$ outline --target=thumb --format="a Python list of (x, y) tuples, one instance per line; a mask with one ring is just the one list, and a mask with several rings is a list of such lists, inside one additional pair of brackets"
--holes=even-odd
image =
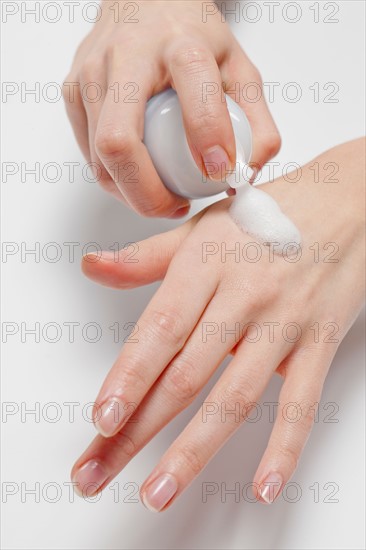
[(139, 287), (163, 279), (171, 261), (181, 244), (197, 221), (198, 215), (174, 229), (135, 243), (129, 243), (119, 251), (104, 251), (100, 254), (93, 253), (85, 255), (82, 260), (82, 271), (89, 278), (98, 283), (112, 288), (125, 289)]

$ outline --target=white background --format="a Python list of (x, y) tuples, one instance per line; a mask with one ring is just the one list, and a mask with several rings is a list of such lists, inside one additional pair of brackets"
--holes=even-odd
[[(43, 178), (37, 183), (31, 175), (22, 183), (19, 173), (2, 184), (2, 240), (33, 248), (37, 243), (59, 242), (63, 257), (55, 263), (28, 255), (23, 263), (19, 252), (3, 263), (2, 321), (16, 323), (20, 329), (3, 347), (2, 400), (30, 410), (38, 402), (42, 412), (39, 423), (29, 414), (23, 422), (20, 413), (2, 419), (2, 500), (11, 483), (17, 494), (8, 497), (2, 512), (2, 546), (7, 549), (252, 548), (335, 548), (363, 548), (364, 482), (364, 420), (363, 323), (360, 317), (339, 348), (323, 392), (320, 416), (293, 480), (301, 488), (302, 496), (295, 504), (281, 498), (271, 507), (242, 500), (237, 504), (231, 494), (224, 503), (219, 493), (202, 503), (202, 483), (207, 481), (245, 484), (251, 481), (272, 427), (265, 412), (260, 422), (244, 425), (172, 508), (160, 515), (151, 514), (139, 503), (122, 502), (132, 490), (123, 488), (128, 481), (139, 486), (200, 404), (194, 403), (145, 448), (117, 478), (122, 498), (114, 504), (112, 491), (107, 489), (96, 504), (69, 497), (68, 483), (70, 467), (94, 435), (94, 428), (81, 415), (83, 405), (93, 400), (120, 347), (108, 327), (116, 322), (136, 321), (156, 286), (123, 292), (101, 288), (84, 278), (79, 267), (82, 246), (94, 240), (106, 249), (116, 241), (123, 245), (174, 226), (174, 221), (141, 219), (113, 200), (96, 185), (85, 182), (77, 169), (75, 181), (70, 183), (65, 165), (59, 182), (51, 183)], [(364, 3), (360, 1), (339, 2), (338, 23), (326, 24), (322, 20), (333, 11), (320, 2), (320, 22), (315, 25), (311, 2), (301, 2), (303, 15), (298, 23), (289, 24), (278, 10), (274, 23), (269, 22), (267, 9), (256, 24), (242, 20), (231, 25), (238, 39), (260, 69), (264, 82), (280, 82), (271, 108), (283, 137), (283, 147), (277, 159), (282, 165), (290, 161), (302, 163), (329, 147), (364, 134)], [(60, 21), (52, 25), (42, 18), (39, 24), (29, 15), (23, 24), (19, 13), (2, 25), (2, 80), (42, 86), (51, 81), (61, 83), (67, 74), (76, 47), (92, 25), (82, 19), (80, 6), (74, 23), (68, 23), (66, 8)], [(24, 103), (18, 93), (3, 103), (2, 162), (26, 163), (28, 168), (37, 163), (83, 162), (61, 102), (52, 103), (43, 99), (38, 104), (30, 95)], [(78, 328), (74, 343), (69, 343), (65, 325), (59, 343), (35, 342), (31, 335), (21, 342), (20, 322), (30, 326), (52, 322), (100, 323), (103, 338), (97, 343), (85, 343)], [(297, 81), (303, 89), (302, 97), (296, 104), (284, 100), (280, 91), (288, 82)], [(338, 83), (337, 103), (323, 103), (326, 82)], [(263, 401), (276, 401), (281, 381), (276, 377), (263, 397)], [(59, 422), (49, 422), (54, 410), (42, 408), (51, 401), (60, 404), (62, 416)], [(337, 424), (323, 421), (332, 410), (323, 408), (331, 401), (338, 405)], [(339, 485), (335, 503), (323, 502), (332, 489), (323, 487), (329, 482)], [(55, 490), (41, 496), (47, 483), (60, 485), (59, 501), (51, 503)], [(70, 263), (64, 242), (78, 242), (75, 261)], [(75, 421), (71, 423), (64, 402), (77, 402)], [(39, 482), (41, 494), (39, 501), (23, 492)], [(320, 82), (320, 102), (314, 102), (314, 94), (308, 87)], [(319, 502), (314, 502), (313, 483), (320, 484)]]

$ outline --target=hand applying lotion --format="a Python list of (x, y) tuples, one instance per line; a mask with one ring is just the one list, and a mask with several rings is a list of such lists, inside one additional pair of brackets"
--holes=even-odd
[[(176, 92), (171, 89), (158, 94), (149, 101), (146, 109), (144, 142), (148, 149), (155, 167), (166, 186), (176, 193), (187, 198), (194, 199), (212, 196), (233, 188), (237, 191), (229, 214), (242, 230), (263, 243), (276, 243), (277, 250), (288, 250), (289, 242), (298, 247), (301, 243), (301, 237), (297, 228), (282, 212), (275, 200), (265, 192), (248, 184), (253, 171), (248, 166), (252, 149), (252, 139), (250, 126), (247, 118), (239, 106), (229, 96), (225, 96), (233, 127), (236, 143), (236, 170), (221, 174), (221, 179), (211, 179), (209, 174), (204, 174), (200, 172), (189, 149), (185, 134), (181, 109)], [(212, 164), (212, 173), (223, 169)]]

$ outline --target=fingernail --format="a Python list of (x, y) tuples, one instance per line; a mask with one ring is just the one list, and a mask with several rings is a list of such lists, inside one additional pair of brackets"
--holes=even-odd
[(251, 166), (247, 164), (243, 163), (240, 167), (242, 177), (244, 180), (245, 181), (251, 183), (255, 177), (256, 176), (255, 172)]
[(85, 497), (89, 497), (96, 493), (96, 492), (103, 484), (106, 480), (108, 476), (102, 465), (98, 462), (94, 460), (90, 460), (83, 465), (76, 473), (73, 477), (72, 481), (77, 484), (74, 488), (75, 492), (80, 496)]
[(168, 217), (171, 219), (173, 219), (180, 218), (188, 214), (190, 210), (190, 205), (186, 205), (188, 206), (181, 207), (176, 210), (173, 214)]
[(101, 254), (93, 253), (89, 253), (83, 256), (83, 260), (89, 263), (94, 263), (98, 262), (101, 258)]
[(220, 146), (214, 146), (204, 152), (202, 156), (206, 171), (209, 178), (213, 180), (220, 180), (225, 181), (227, 171), (231, 171), (231, 166), (229, 158), (225, 150)]
[(117, 263), (119, 260), (119, 255), (118, 251), (109, 251), (103, 250), (97, 253), (93, 252), (94, 253), (89, 253), (83, 256), (83, 260), (89, 263), (96, 263), (99, 261), (113, 262)]
[(111, 437), (123, 424), (124, 415), (127, 417), (124, 407), (124, 403), (118, 398), (111, 398), (104, 402), (97, 411), (94, 422), (96, 428), (103, 437)]
[(282, 477), (279, 473), (275, 472), (271, 472), (265, 479), (262, 483), (259, 492), (262, 499), (268, 504), (273, 503), (280, 491), (283, 481)]
[(104, 251), (101, 251), (100, 259), (103, 261), (110, 262), (118, 263), (119, 259), (119, 251), (108, 251), (102, 250)]
[(178, 485), (176, 478), (169, 474), (164, 474), (155, 480), (144, 492), (142, 496), (143, 503), (150, 511), (159, 512), (170, 501), (177, 491)]
[(254, 163), (249, 163), (247, 166), (247, 171), (248, 169), (247, 175), (249, 183), (253, 184), (255, 181), (257, 177), (260, 170), (260, 168), (258, 164)]

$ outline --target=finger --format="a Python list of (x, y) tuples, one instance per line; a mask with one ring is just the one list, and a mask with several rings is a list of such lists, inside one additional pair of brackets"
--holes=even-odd
[(92, 162), (97, 164), (97, 166), (93, 166), (96, 177), (101, 177), (100, 184), (125, 204), (128, 204), (115, 187), (106, 173), (102, 171), (101, 163), (94, 157), (92, 161), (90, 148), (88, 119), (80, 90), (80, 82), (69, 78), (64, 82), (63, 89), (63, 95), (67, 112), (79, 146), (84, 156), (88, 163)]
[(241, 48), (239, 44), (235, 42), (231, 52), (222, 65), (222, 72), (226, 93), (231, 96), (233, 100), (239, 103), (248, 118), (252, 130), (253, 138), (253, 150), (250, 165), (256, 171), (260, 170), (265, 163), (278, 153), (281, 145), (281, 141), (279, 133), (267, 105), (263, 91), (263, 86), (260, 74)]
[(142, 143), (146, 102), (151, 92), (151, 83), (154, 77), (149, 66), (143, 66), (144, 72), (136, 76), (136, 65), (130, 65), (122, 56), (111, 64), (113, 68), (110, 72), (108, 88), (105, 101), (100, 115), (95, 143), (98, 154), (116, 185), (131, 207), (137, 212), (146, 216), (154, 216), (181, 217), (188, 212), (181, 209), (189, 207), (189, 202), (169, 191), (164, 185), (156, 171), (145, 145)]
[(79, 146), (87, 162), (91, 161), (88, 135), (88, 126), (87, 117), (84, 106), (80, 90), (80, 83), (77, 81), (71, 75), (64, 81), (62, 89), (66, 110)]
[(97, 65), (89, 66), (89, 62), (85, 62), (79, 73), (80, 84), (82, 92), (83, 103), (87, 118), (88, 140), (90, 158), (95, 176), (101, 186), (119, 200), (122, 200), (122, 196), (106, 169), (95, 148), (95, 136), (99, 118), (106, 92), (106, 85), (103, 67)]
[[(94, 418), (96, 427), (103, 436), (110, 437), (119, 430), (162, 372), (177, 353), (181, 350), (215, 292), (219, 275), (207, 264), (201, 264), (197, 261), (192, 261), (187, 273), (188, 260), (196, 253), (190, 247), (189, 238), (184, 244), (186, 252), (175, 257), (169, 267), (166, 277), (136, 325), (133, 339), (128, 339), (124, 346), (120, 355), (107, 377), (97, 398)], [(194, 286), (188, 281), (195, 281)]]
[(231, 169), (235, 164), (236, 155), (235, 140), (231, 121), (222, 89), (221, 76), (215, 57), (207, 48), (201, 45), (183, 42), (179, 47), (167, 53), (167, 61), (173, 84), (179, 97), (188, 144), (198, 167), (212, 179), (222, 179), (227, 170)]
[(158, 465), (143, 485), (141, 489), (142, 500), (149, 509), (160, 511), (170, 504), (193, 480), (245, 419), (253, 406), (265, 388), (277, 365), (288, 352), (287, 346), (283, 343), (273, 349), (273, 345), (269, 346), (257, 341), (253, 350), (252, 345), (243, 340), (238, 347), (236, 354), (218, 382), (208, 396), (204, 405), (164, 455)]
[(276, 419), (269, 442), (254, 478), (254, 487), (258, 488), (257, 494), (262, 502), (269, 504), (276, 499), (294, 472), (315, 420), (325, 378), (331, 362), (329, 352), (321, 354), (312, 352), (304, 354), (300, 351), (291, 356), (286, 367), (286, 377), (280, 395)]
[(101, 490), (129, 461), (137, 453), (169, 422), (192, 402), (230, 351), (243, 336), (244, 326), (232, 319), (243, 319), (243, 306), (233, 297), (230, 301), (226, 295), (216, 294), (211, 301), (182, 350), (172, 360), (151, 389), (139, 407), (120, 432), (111, 438), (97, 437), (76, 463), (72, 472), (73, 480), (79, 483), (80, 492), (85, 494), (85, 487), (88, 483), (95, 482), (94, 472), (105, 472), (104, 478), (99, 486), (90, 486), (94, 491)]
[(172, 259), (182, 243), (204, 212), (198, 214), (180, 226), (172, 230), (136, 243), (129, 243), (122, 249), (118, 251), (103, 251), (101, 255), (92, 253), (84, 256), (82, 260), (82, 270), (87, 277), (98, 283), (109, 287), (122, 289), (133, 288), (152, 283), (163, 279)]

